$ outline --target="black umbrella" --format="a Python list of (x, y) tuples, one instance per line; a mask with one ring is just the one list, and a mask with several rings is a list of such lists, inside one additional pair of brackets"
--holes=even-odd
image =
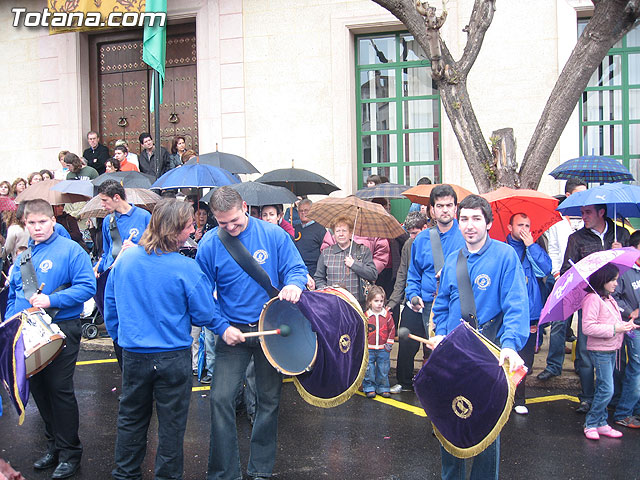
[(256, 180), (257, 182), (284, 187), (297, 195), (305, 195), (314, 194), (327, 195), (336, 190), (341, 189), (325, 178), (313, 172), (304, 169), (292, 168), (287, 169), (279, 169), (268, 172)]
[(376, 185), (373, 187), (366, 187), (355, 192), (355, 196), (362, 199), (385, 198), (394, 198), (399, 199), (406, 198), (401, 194), (410, 188), (409, 186), (386, 182)]
[[(256, 182), (247, 182), (231, 185), (230, 187), (237, 191), (248, 205), (255, 206), (259, 206), (279, 204), (291, 204), (297, 202), (297, 196), (285, 188)], [(208, 203), (214, 191), (214, 190), (211, 190), (201, 199)]]
[(184, 164), (189, 165), (199, 163), (225, 169), (230, 172), (238, 174), (243, 173), (247, 174), (254, 173), (260, 173), (249, 161), (239, 156), (232, 154), (217, 151), (217, 145), (215, 152), (202, 154), (191, 159)]
[(149, 189), (156, 180), (155, 176), (133, 171), (106, 173), (100, 175), (91, 182), (96, 186), (98, 186), (108, 180), (115, 180), (126, 188), (144, 188)]

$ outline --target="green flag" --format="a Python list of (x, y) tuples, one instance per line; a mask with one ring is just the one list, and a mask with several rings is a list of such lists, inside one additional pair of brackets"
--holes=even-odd
[[(161, 27), (156, 19), (153, 26), (149, 26), (147, 21), (144, 27), (143, 48), (143, 61), (150, 67), (158, 72), (160, 80), (159, 85), (160, 85), (159, 92), (160, 104), (163, 100), (162, 93), (165, 75), (166, 49), (166, 23)], [(146, 12), (167, 12), (167, 0), (146, 0)], [(150, 111), (154, 112), (154, 85), (152, 81), (150, 105)]]

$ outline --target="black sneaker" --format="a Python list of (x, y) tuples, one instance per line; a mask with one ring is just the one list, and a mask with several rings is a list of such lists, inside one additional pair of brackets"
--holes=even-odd
[(588, 402), (584, 401), (581, 401), (579, 406), (576, 410), (576, 413), (579, 413), (584, 414), (588, 413), (591, 407), (591, 406)]

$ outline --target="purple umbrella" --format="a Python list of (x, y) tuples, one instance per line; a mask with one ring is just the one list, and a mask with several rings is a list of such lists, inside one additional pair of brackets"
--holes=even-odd
[(565, 320), (581, 308), (582, 301), (588, 292), (584, 290), (588, 284), (587, 280), (589, 276), (608, 263), (612, 263), (618, 267), (620, 274), (632, 267), (640, 257), (640, 250), (630, 247), (611, 250), (599, 251), (591, 254), (576, 263), (558, 279), (542, 310), (538, 325), (554, 321)]

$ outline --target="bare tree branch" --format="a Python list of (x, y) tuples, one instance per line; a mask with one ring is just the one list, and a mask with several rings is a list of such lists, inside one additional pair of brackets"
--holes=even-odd
[(458, 66), (458, 70), (466, 76), (475, 62), (482, 46), (485, 34), (491, 24), (495, 10), (495, 0), (475, 0), (469, 23), (464, 30), (468, 35), (466, 44), (461, 59), (457, 62)]

